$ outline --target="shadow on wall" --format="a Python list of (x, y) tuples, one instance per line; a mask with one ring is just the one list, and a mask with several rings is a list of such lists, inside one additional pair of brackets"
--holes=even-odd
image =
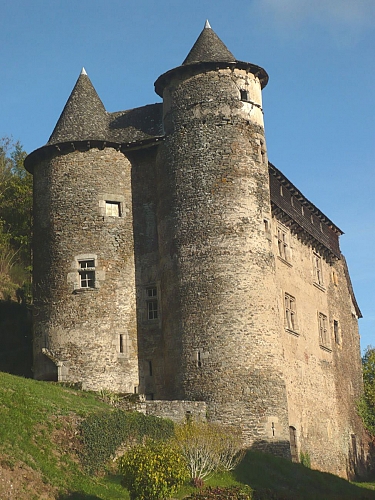
[(0, 301), (0, 371), (28, 378), (32, 378), (32, 328), (31, 311), (25, 304), (8, 301)]

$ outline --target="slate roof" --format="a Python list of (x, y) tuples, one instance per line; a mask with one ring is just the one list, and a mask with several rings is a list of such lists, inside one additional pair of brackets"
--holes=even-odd
[(75, 85), (47, 144), (54, 144), (63, 142), (79, 140), (96, 139), (96, 140), (105, 139), (108, 126), (108, 116), (103, 104), (98, 95), (85, 71), (83, 69)]
[(54, 145), (67, 142), (88, 141), (105, 141), (117, 143), (131, 143), (162, 136), (162, 104), (158, 103), (134, 109), (112, 113), (108, 113), (86, 73), (83, 69), (61, 114), (47, 145)]
[(232, 62), (237, 61), (233, 55), (212, 29), (207, 20), (205, 26), (182, 65), (185, 65), (203, 62)]

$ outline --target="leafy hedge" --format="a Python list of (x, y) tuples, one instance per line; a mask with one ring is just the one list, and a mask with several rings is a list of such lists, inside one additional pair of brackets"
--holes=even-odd
[(137, 412), (126, 412), (118, 409), (111, 412), (105, 411), (91, 415), (82, 422), (80, 426), (82, 446), (81, 453), (81, 459), (86, 470), (90, 473), (94, 473), (102, 469), (108, 460), (115, 456), (116, 451), (124, 442), (135, 443), (140, 443), (146, 436), (156, 441), (168, 439), (173, 435), (174, 429), (172, 421), (152, 416), (146, 416)]
[(198, 500), (252, 500), (252, 491), (250, 487), (242, 486), (244, 487), (231, 486), (233, 487), (210, 487), (193, 494), (185, 499)]

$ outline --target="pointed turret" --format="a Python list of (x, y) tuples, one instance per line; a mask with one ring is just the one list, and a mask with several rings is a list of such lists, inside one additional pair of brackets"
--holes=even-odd
[(84, 68), (83, 68), (51, 136), (47, 144), (53, 144), (70, 141), (90, 140), (98, 140), (105, 139), (105, 133), (107, 126), (108, 116), (103, 104), (91, 82)]
[(204, 28), (183, 63), (185, 65), (203, 62), (234, 62), (236, 59), (212, 29), (207, 19)]
[(213, 30), (207, 20), (203, 29), (182, 65), (168, 71), (160, 76), (155, 83), (155, 91), (159, 96), (163, 97), (163, 92), (166, 86), (174, 79), (180, 79), (212, 69), (234, 68), (243, 69), (253, 74), (258, 78), (262, 88), (266, 87), (268, 80), (268, 75), (264, 69), (251, 63), (237, 60)]

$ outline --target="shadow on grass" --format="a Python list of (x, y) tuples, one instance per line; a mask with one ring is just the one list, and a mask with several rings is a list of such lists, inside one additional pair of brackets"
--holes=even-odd
[(98, 496), (77, 492), (72, 492), (74, 493), (59, 495), (56, 500), (102, 500), (101, 497), (96, 497)]
[(331, 474), (309, 469), (300, 464), (293, 463), (288, 460), (276, 457), (267, 453), (256, 451), (249, 451), (234, 472), (234, 477), (239, 481), (255, 489), (254, 500), (362, 500), (375, 500), (375, 491), (361, 487)]

